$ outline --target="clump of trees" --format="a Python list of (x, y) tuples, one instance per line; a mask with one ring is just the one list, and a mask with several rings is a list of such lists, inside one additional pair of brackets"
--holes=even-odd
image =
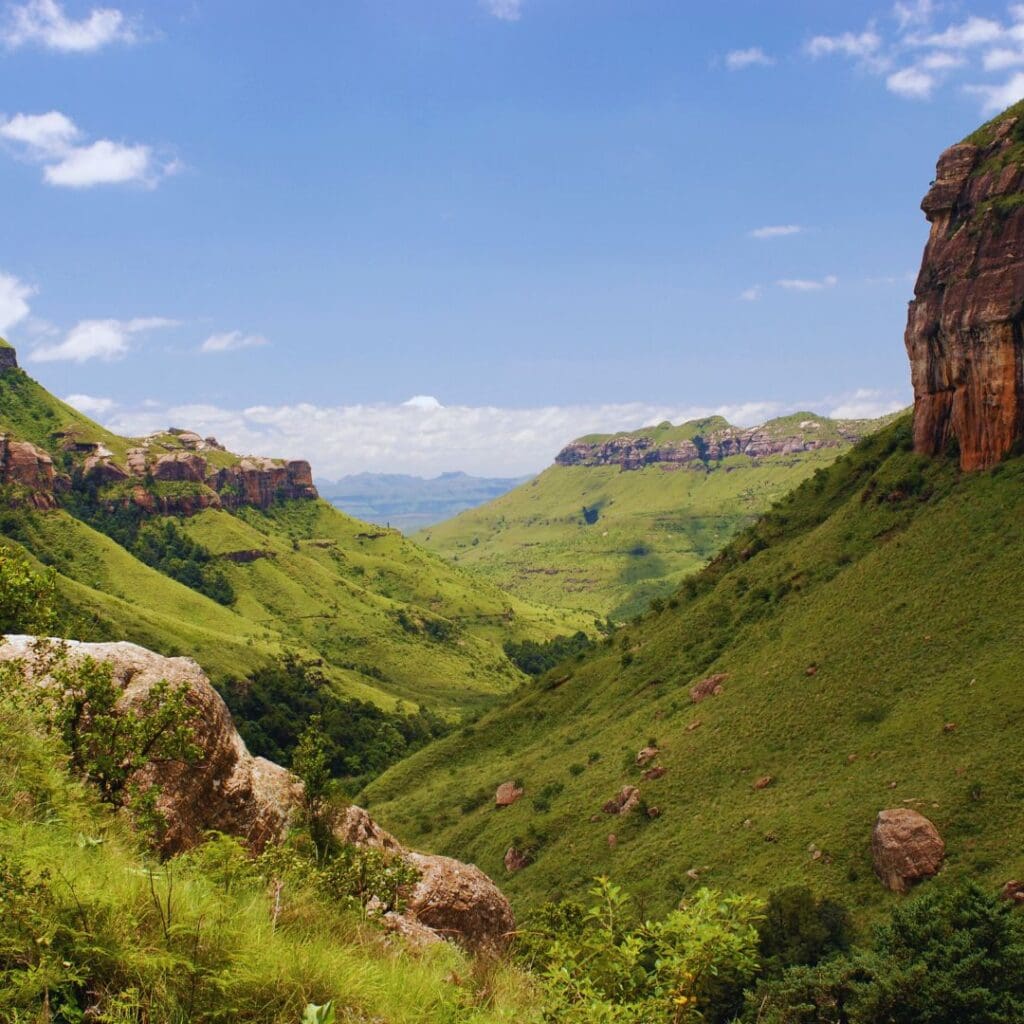
[(583, 631), (578, 631), (571, 636), (557, 636), (546, 642), (527, 640), (519, 642), (508, 641), (502, 646), (506, 655), (522, 672), (532, 676), (540, 676), (561, 662), (585, 653), (595, 646), (595, 642)]

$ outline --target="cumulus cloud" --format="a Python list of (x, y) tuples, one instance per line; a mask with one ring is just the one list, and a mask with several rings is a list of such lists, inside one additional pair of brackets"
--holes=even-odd
[[(973, 15), (943, 24), (939, 19), (946, 6), (930, 0), (899, 0), (892, 9), (893, 23), (870, 22), (865, 30), (813, 36), (803, 49), (811, 58), (838, 57), (850, 59), (857, 67), (883, 77), (887, 90), (903, 99), (922, 101), (932, 99), (943, 86), (956, 81), (959, 71), (991, 74), (1024, 65), (1024, 4), (1010, 4), (1008, 19)], [(965, 92), (981, 97), (984, 112), (991, 113), (1021, 98), (1023, 94), (1015, 74), (1002, 82), (959, 82)]]
[(25, 319), (30, 314), (30, 307), (27, 301), (35, 294), (35, 289), (12, 275), (0, 272), (0, 332), (4, 332)]
[(726, 67), (731, 71), (735, 71), (757, 66), (771, 66), (775, 64), (774, 58), (770, 56), (760, 47), (749, 47), (751, 48), (730, 51), (725, 58)]
[(246, 334), (237, 330), (210, 335), (200, 346), (200, 351), (205, 354), (221, 353), (264, 346), (270, 342), (260, 334)]
[(996, 85), (969, 85), (964, 88), (966, 92), (979, 96), (982, 100), (982, 108), (985, 113), (996, 113), (1016, 102), (1024, 97), (1024, 72), (1017, 72), (1006, 81)]
[(483, 475), (522, 475), (544, 469), (562, 446), (582, 434), (633, 429), (667, 420), (678, 422), (717, 414), (738, 425), (751, 427), (775, 416), (808, 408), (825, 415), (874, 415), (904, 407), (909, 397), (863, 389), (843, 395), (789, 403), (765, 400), (719, 405), (635, 403), (507, 408), (490, 406), (402, 404), (367, 404), (327, 407), (310, 404), (259, 406), (235, 410), (210, 405), (144, 406), (134, 410), (118, 410), (104, 419), (107, 427), (134, 437), (175, 425), (214, 435), (235, 452), (310, 459), (318, 476), (332, 478), (355, 472), (405, 472), (428, 476), (455, 469)]
[(92, 360), (113, 361), (127, 354), (135, 337), (155, 329), (175, 326), (177, 321), (159, 317), (148, 317), (123, 321), (114, 319), (83, 320), (70, 329), (63, 340), (57, 343), (39, 345), (29, 353), (29, 361), (40, 362), (70, 361), (80, 363)]
[(27, 45), (37, 45), (47, 49), (68, 53), (83, 53), (92, 52), (114, 43), (130, 44), (136, 41), (136, 33), (121, 11), (113, 8), (95, 8), (79, 20), (68, 17), (60, 3), (55, 0), (29, 0), (29, 2), (11, 7), (5, 24), (0, 29), (0, 38), (6, 47), (14, 49)]
[(91, 396), (87, 394), (70, 394), (64, 400), (67, 404), (89, 416), (102, 416), (108, 413), (114, 408), (115, 404), (113, 400), (109, 398)]
[(773, 225), (765, 226), (754, 229), (749, 232), (749, 236), (754, 239), (765, 240), (788, 236), (800, 233), (804, 230), (802, 226), (793, 224), (786, 225)]
[(908, 67), (889, 75), (886, 81), (887, 89), (901, 96), (918, 99), (929, 99), (936, 84), (936, 78), (918, 67)]
[(9, 118), (0, 118), (0, 138), (12, 145), (21, 158), (42, 165), (44, 181), (57, 187), (86, 188), (98, 185), (134, 183), (151, 188), (181, 168), (175, 160), (161, 161), (149, 145), (127, 144), (106, 139), (86, 143), (83, 133), (71, 118), (57, 110), (42, 114), (17, 114)]
[(821, 279), (807, 279), (799, 278), (781, 279), (776, 283), (780, 288), (791, 291), (804, 292), (818, 291), (838, 285), (838, 277), (834, 275), (827, 275)]
[(482, 0), (482, 4), (489, 13), (500, 20), (509, 21), (516, 21), (521, 18), (522, 8), (522, 0)]

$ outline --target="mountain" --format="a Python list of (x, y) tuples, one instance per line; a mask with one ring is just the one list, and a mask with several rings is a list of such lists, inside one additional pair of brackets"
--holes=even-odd
[(344, 476), (337, 481), (317, 480), (318, 489), (325, 499), (351, 515), (369, 522), (396, 528), (408, 533), (444, 520), (496, 498), (529, 478), (479, 478), (460, 472), (448, 472), (432, 478), (401, 474), (363, 473)]
[(736, 428), (719, 416), (677, 425), (666, 423), (636, 431), (583, 437), (567, 446), (540, 476), (487, 504), (420, 532), (416, 537), (423, 545), (526, 599), (623, 618), (639, 613), (651, 599), (670, 594), (685, 576), (702, 566), (738, 531), (812, 473), (828, 465), (855, 442), (887, 421), (833, 420), (804, 411), (749, 429)]
[(263, 669), (296, 659), (314, 666), (334, 692), (391, 709), (424, 705), (444, 719), (455, 719), (510, 692), (523, 678), (501, 649), (507, 640), (542, 639), (586, 625), (586, 618), (535, 607), (445, 562), (391, 531), (349, 517), (318, 497), (308, 463), (236, 456), (215, 441), (178, 428), (137, 440), (116, 436), (55, 398), (18, 368), (13, 348), (0, 348), (0, 530), (8, 546), (55, 570), (60, 597), (82, 640), (130, 639), (163, 654), (187, 653), (198, 661), (218, 685), (239, 684)]
[[(1024, 827), (1018, 768), (1024, 758), (1020, 565), (1024, 554), (1024, 425), (1020, 418), (1024, 345), (1019, 328), (1024, 279), (1024, 108), (1021, 103), (942, 156), (923, 207), (932, 225), (905, 333), (915, 391), (915, 408), (819, 470), (734, 539), (665, 603), (616, 633), (597, 651), (555, 668), (508, 704), (387, 772), (363, 794), (384, 826), (476, 863), (498, 877), (511, 847), (506, 887), (521, 907), (558, 894), (579, 894), (593, 874), (604, 873), (642, 894), (649, 909), (666, 909), (702, 883), (727, 890), (766, 891), (802, 882), (872, 916), (902, 882), (884, 869), (878, 828), (897, 819), (915, 822), (896, 844), (912, 868), (915, 841), (928, 843), (928, 876), (944, 856), (943, 885), (970, 878), (995, 889), (1024, 871), (1019, 839)], [(495, 807), (495, 787), (506, 782), (505, 803)]]

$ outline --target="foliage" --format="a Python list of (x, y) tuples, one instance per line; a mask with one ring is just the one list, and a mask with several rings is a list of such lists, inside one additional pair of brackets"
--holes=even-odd
[(55, 621), (55, 574), (52, 570), (41, 573), (34, 571), (25, 560), (17, 558), (6, 548), (0, 546), (0, 634), (43, 634), (49, 632)]
[(356, 898), (340, 899), (321, 882), (309, 858), (296, 857), (295, 869), (268, 886), (266, 865), (252, 858), (237, 840), (217, 836), (183, 856), (157, 865), (138, 849), (133, 836), (92, 798), (91, 791), (66, 775), (58, 738), (45, 733), (38, 710), (6, 693), (0, 695), (0, 1020), (15, 1022), (222, 1022), (237, 1024), (298, 1024), (308, 1005), (333, 1006), (337, 1020), (386, 1020), (391, 1024), (514, 1024), (534, 1019), (532, 981), (521, 972), (500, 966), (483, 987), (464, 955), (446, 942), (414, 956), (398, 955), (392, 938), (386, 945)]
[(221, 691), (249, 748), (255, 753), (287, 766), (292, 765), (299, 739), (306, 731), (315, 715), (330, 773), (337, 777), (374, 776), (386, 767), (449, 730), (445, 722), (422, 706), (412, 713), (389, 712), (372, 703), (338, 696), (319, 667), (289, 654), (275, 664), (258, 669), (247, 678), (226, 684)]
[(172, 518), (160, 522), (147, 522), (140, 529), (131, 550), (140, 560), (168, 576), (224, 605), (231, 605), (235, 599), (234, 590), (223, 571), (214, 564), (209, 550), (183, 534)]
[(758, 967), (756, 925), (762, 905), (751, 897), (727, 897), (703, 888), (660, 921), (630, 922), (628, 915), (628, 897), (606, 878), (599, 878), (591, 893), (598, 901), (580, 917), (572, 909), (567, 916), (569, 926), (551, 934), (542, 962), (546, 994), (545, 1021), (587, 1024), (602, 1022), (629, 1024), (676, 1024), (686, 1021), (724, 1021), (741, 996), (743, 986), (753, 977)]
[(329, 797), (331, 777), (327, 743), (321, 729), (321, 719), (319, 715), (312, 715), (309, 720), (295, 748), (292, 759), (292, 768), (303, 784), (303, 803), (304, 815), (311, 839), (320, 856), (325, 855), (331, 836), (331, 819)]
[(751, 998), (745, 1020), (767, 1024), (910, 1024), (1012, 1024), (1024, 1019), (1024, 923), (1011, 905), (973, 884), (946, 889), (937, 886), (894, 909), (890, 922), (878, 929), (871, 949), (831, 960), (818, 967), (793, 967), (776, 980), (767, 983)]
[(759, 951), (766, 968), (775, 972), (797, 965), (815, 965), (834, 954), (848, 950), (851, 939), (851, 925), (848, 912), (838, 901), (826, 898), (817, 898), (808, 886), (792, 886), (771, 893), (766, 904), (763, 921), (759, 924)]
[(507, 641), (504, 645), (504, 651), (511, 661), (522, 671), (531, 676), (540, 676), (563, 661), (591, 650), (595, 645), (593, 640), (583, 631), (578, 631), (571, 636), (557, 636), (545, 642), (527, 640), (519, 642)]

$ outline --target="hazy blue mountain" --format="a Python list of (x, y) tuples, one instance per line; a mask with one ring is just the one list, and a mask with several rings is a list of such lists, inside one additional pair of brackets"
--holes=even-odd
[(406, 533), (443, 521), (463, 511), (485, 503), (509, 491), (529, 478), (479, 478), (460, 472), (449, 472), (433, 478), (402, 474), (363, 473), (346, 476), (336, 481), (316, 480), (321, 496), (339, 508), (363, 520), (400, 529)]

